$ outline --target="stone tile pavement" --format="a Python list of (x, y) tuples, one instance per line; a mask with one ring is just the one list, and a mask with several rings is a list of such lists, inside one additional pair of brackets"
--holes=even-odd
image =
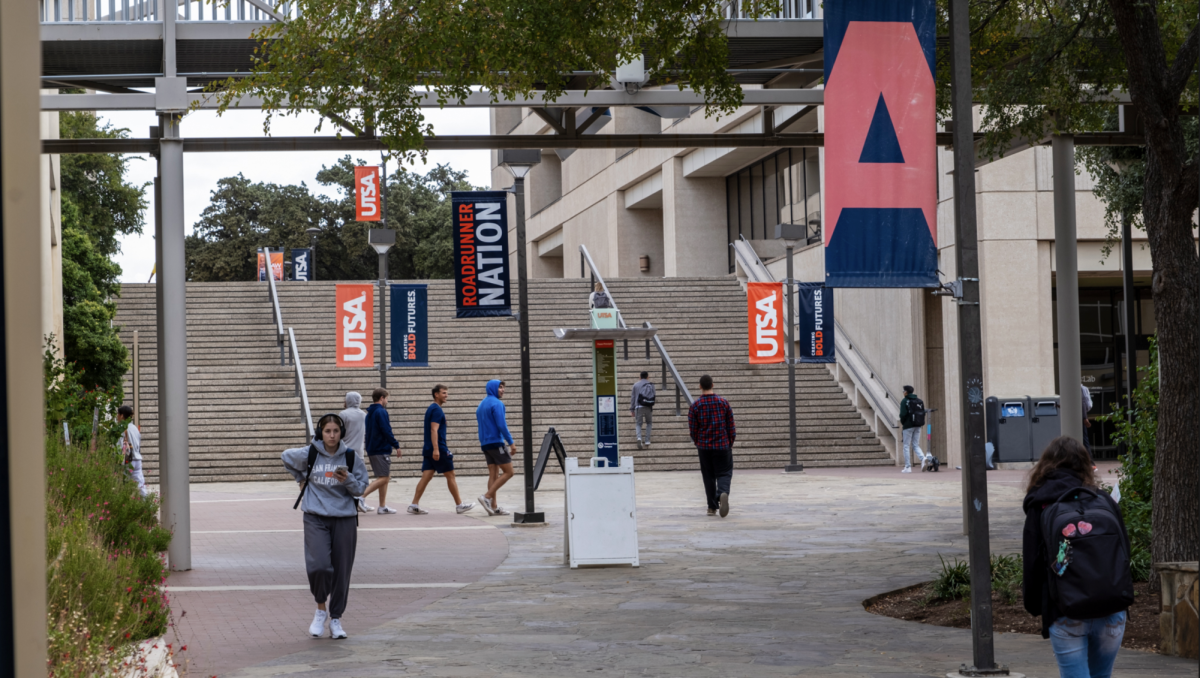
[[(537, 498), (552, 524), (545, 528), (517, 528), (486, 518), (507, 541), (477, 560), (483, 570), (469, 586), (438, 593), (438, 599), (402, 601), (389, 621), (386, 614), (347, 623), (350, 639), (343, 641), (305, 639), (302, 626), (284, 625), (276, 649), (252, 661), (225, 662), (229, 675), (254, 677), (329, 674), (352, 676), (687, 676), (939, 676), (970, 660), (970, 631), (933, 627), (867, 614), (860, 604), (866, 597), (928, 579), (940, 555), (963, 557), (967, 544), (961, 528), (960, 474), (952, 469), (936, 474), (899, 474), (897, 469), (822, 469), (794, 477), (766, 471), (736, 472), (729, 518), (706, 517), (698, 472), (639, 473), (637, 479), (642, 567), (569, 569), (562, 564), (562, 476), (547, 476)], [(989, 473), (993, 551), (1019, 550), (1021, 472)], [(1058, 676), (1049, 644), (1038, 637), (1000, 633), (996, 639), (998, 660), (1031, 677)], [(1116, 676), (1196, 676), (1197, 662), (1125, 650), (1118, 658)], [(490, 530), (462, 530), (481, 551)], [(471, 518), (440, 514), (448, 527), (462, 525)], [(430, 545), (424, 559), (442, 563), (443, 556)], [(311, 607), (303, 591), (294, 593), (306, 615)], [(504, 503), (516, 504), (519, 476)], [(480, 479), (462, 478), (463, 487), (469, 491)], [(360, 604), (362, 591), (354, 593), (351, 608)]]

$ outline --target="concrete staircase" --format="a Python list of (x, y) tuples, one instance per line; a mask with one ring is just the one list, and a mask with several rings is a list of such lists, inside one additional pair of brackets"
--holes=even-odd
[[(265, 283), (188, 283), (189, 427), (191, 469), (194, 481), (286, 479), (278, 460), (281, 449), (303, 444), (304, 431), (291, 368), (280, 364)], [(629, 326), (651, 321), (693, 394), (699, 396), (698, 377), (707, 372), (733, 407), (739, 428), (734, 461), (738, 468), (782, 468), (788, 457), (787, 372), (783, 365), (748, 365), (745, 295), (733, 278), (612, 279), (609, 286)], [(521, 438), (518, 327), (513, 319), (454, 319), (452, 281), (436, 280), (429, 283), (430, 367), (389, 370), (391, 421), (406, 454), (394, 465), (399, 475), (419, 474), (422, 418), (434, 383), (448, 385), (450, 398), (446, 406), (449, 438), (461, 474), (487, 472), (477, 441), (474, 414), (488, 378), (504, 378), (509, 427), (520, 447)], [(569, 455), (588, 457), (593, 449), (591, 363), (587, 342), (563, 342), (553, 338), (553, 327), (587, 327), (587, 280), (531, 280), (531, 348), (535, 454), (548, 427), (556, 427)], [(683, 416), (675, 416), (673, 387), (663, 385), (661, 364), (653, 347), (648, 361), (644, 342), (630, 342), (628, 360), (618, 348), (622, 454), (635, 456), (638, 469), (696, 469), (695, 452), (688, 435), (685, 399), (681, 399)], [(379, 378), (377, 370), (335, 368), (335, 283), (284, 283), (279, 286), (284, 325), (294, 327), (314, 418), (342, 408), (345, 391), (359, 391), (367, 404)], [(800, 461), (807, 466), (889, 465), (888, 455), (824, 365), (800, 365), (797, 370)], [(158, 474), (154, 285), (125, 284), (116, 321), (127, 346), (138, 329), (140, 345), (144, 468), (152, 483)], [(638, 451), (634, 442), (633, 421), (626, 413), (629, 389), (641, 370), (648, 370), (659, 391), (652, 449)], [(126, 377), (126, 401), (132, 401), (132, 382)]]

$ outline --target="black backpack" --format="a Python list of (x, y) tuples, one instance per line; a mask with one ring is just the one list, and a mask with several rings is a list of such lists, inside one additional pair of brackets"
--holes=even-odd
[(907, 398), (908, 402), (908, 412), (911, 426), (909, 428), (925, 425), (926, 417), (925, 405), (921, 399), (913, 397), (914, 398)]
[[(300, 491), (299, 495), (293, 507), (294, 510), (298, 508), (306, 491), (309, 481), (312, 472), (318, 455), (318, 451), (314, 443), (309, 446), (306, 468), (305, 479)], [(351, 473), (353, 472), (356, 453), (352, 450), (348, 448), (345, 454), (345, 464)]]
[(605, 292), (601, 291), (594, 293), (593, 308), (613, 308), (611, 300)]
[(1050, 594), (1061, 615), (1074, 619), (1093, 619), (1106, 617), (1129, 608), (1134, 601), (1130, 565), (1130, 547), (1120, 517), (1112, 504), (1091, 488), (1079, 487), (1067, 491), (1044, 509), (1041, 518), (1046, 558), (1050, 571), (1048, 575)]
[(637, 406), (645, 407), (653, 409), (656, 402), (656, 394), (653, 390), (653, 386), (651, 384), (651, 394), (647, 396), (646, 394), (639, 394)]

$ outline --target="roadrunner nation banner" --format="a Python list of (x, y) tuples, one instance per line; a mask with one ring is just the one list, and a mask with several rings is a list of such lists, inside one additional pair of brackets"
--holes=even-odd
[(336, 289), (337, 320), (336, 367), (374, 367), (374, 335), (373, 302), (374, 286), (370, 284), (337, 284)]
[(452, 206), (454, 218), (453, 250), (456, 285), (457, 318), (511, 316), (511, 292), (507, 235), (507, 193), (498, 191), (452, 192)]
[(783, 283), (762, 283), (750, 282), (746, 284), (748, 304), (749, 346), (749, 363), (754, 364), (767, 364), (784, 362), (785, 356), (784, 324), (782, 315), (783, 303)]
[(936, 133), (934, 72), (936, 14), (934, 0), (825, 0), (824, 9), (825, 73), (825, 266), (827, 287), (934, 287), (938, 286), (936, 238)]
[(835, 328), (834, 321), (833, 290), (825, 287), (822, 283), (797, 283), (797, 288), (799, 301), (797, 319), (798, 325), (797, 329), (798, 355), (800, 362), (817, 363), (835, 363)]

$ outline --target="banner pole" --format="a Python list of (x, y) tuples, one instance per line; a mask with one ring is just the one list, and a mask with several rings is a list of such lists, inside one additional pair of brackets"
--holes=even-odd
[(786, 335), (787, 349), (786, 355), (788, 369), (790, 444), (790, 464), (785, 467), (785, 473), (803, 472), (803, 465), (798, 462), (797, 455), (796, 383), (795, 378), (795, 343), (794, 328), (798, 320), (794, 303), (793, 260), (794, 244), (788, 239), (786, 249), (787, 278), (785, 282), (786, 287), (787, 319)]

